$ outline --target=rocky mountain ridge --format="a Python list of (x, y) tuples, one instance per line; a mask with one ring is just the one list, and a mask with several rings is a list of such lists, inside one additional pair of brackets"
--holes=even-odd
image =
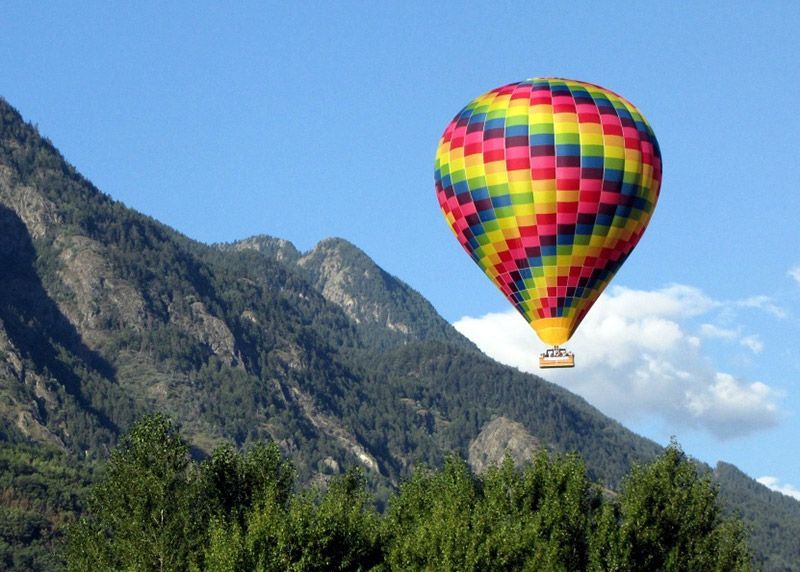
[(411, 341), (441, 340), (466, 349), (476, 349), (472, 343), (461, 335), (441, 317), (426, 299), (401, 280), (387, 273), (356, 246), (341, 238), (326, 238), (306, 253), (301, 252), (288, 240), (261, 235), (230, 243), (214, 245), (221, 250), (239, 252), (252, 250), (283, 263), (299, 272), (326, 300), (339, 307), (364, 333), (364, 338), (382, 348)]

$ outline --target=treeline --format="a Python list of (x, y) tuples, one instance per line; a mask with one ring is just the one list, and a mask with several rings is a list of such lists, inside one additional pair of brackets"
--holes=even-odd
[(654, 462), (632, 469), (619, 494), (603, 491), (588, 480), (582, 461), (575, 455), (550, 456), (540, 451), (524, 469), (516, 469), (510, 460), (478, 477), (458, 458), (451, 456), (440, 470), (417, 469), (391, 498), (383, 516), (375, 510), (363, 476), (357, 469), (303, 490), (296, 490), (294, 469), (274, 444), (255, 446), (245, 453), (224, 446), (202, 463), (190, 460), (187, 444), (169, 419), (153, 415), (138, 422), (113, 452), (103, 475), (91, 492), (88, 513), (69, 530), (65, 553), (69, 570), (206, 570), (210, 571), (327, 570), (614, 570), (618, 571), (671, 570), (737, 571), (751, 569), (751, 557), (741, 522), (721, 516), (715, 485), (673, 444)]

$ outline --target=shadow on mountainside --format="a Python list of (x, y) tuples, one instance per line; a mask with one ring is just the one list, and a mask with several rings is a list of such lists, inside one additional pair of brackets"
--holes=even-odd
[(93, 405), (80, 375), (74, 369), (84, 370), (90, 375), (98, 376), (107, 380), (114, 380), (116, 375), (114, 367), (106, 360), (84, 344), (79, 333), (50, 297), (45, 289), (35, 268), (36, 252), (27, 228), (16, 212), (0, 203), (0, 319), (12, 344), (16, 347), (23, 359), (31, 362), (37, 373), (47, 373), (62, 385), (66, 393), (73, 397), (81, 409), (96, 417), (103, 426), (115, 433), (119, 432), (117, 425)]

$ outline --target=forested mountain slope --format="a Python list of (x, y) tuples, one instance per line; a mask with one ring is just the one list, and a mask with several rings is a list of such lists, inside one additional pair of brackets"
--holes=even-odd
[[(537, 377), (495, 363), (454, 330), (419, 293), (375, 265), (360, 249), (340, 239), (327, 239), (305, 254), (279, 238), (256, 237), (228, 245), (200, 244), (104, 195), (82, 176), (6, 102), (0, 99), (0, 435), (5, 443), (36, 443), (65, 451), (76, 464), (104, 458), (120, 434), (144, 412), (161, 411), (178, 420), (198, 456), (227, 441), (242, 446), (265, 439), (274, 440), (296, 462), (302, 480), (322, 479), (359, 463), (379, 495), (407, 475), (413, 463), (439, 464), (449, 451), (468, 457), (471, 443), (503, 450), (503, 431), (478, 436), (489, 423), (500, 418), (541, 445), (558, 451), (577, 450), (586, 460), (591, 476), (613, 490), (634, 461), (653, 458), (661, 448), (609, 419), (576, 396)], [(765, 499), (774, 494), (761, 487)], [(753, 503), (767, 502), (753, 494)], [(800, 522), (800, 503), (794, 513)]]
[(650, 458), (658, 447), (634, 435), (571, 394), (542, 380), (499, 365), (484, 356), (445, 322), (417, 292), (377, 267), (362, 251), (340, 239), (328, 239), (306, 254), (297, 253), (289, 244), (263, 238), (252, 242), (275, 247), (250, 248), (210, 247), (193, 241), (99, 192), (62, 159), (57, 151), (7, 105), (3, 107), (0, 192), (5, 287), (0, 295), (0, 317), (8, 350), (5, 357), (9, 409), (4, 417), (9, 432), (92, 456), (102, 456), (118, 433), (143, 411), (160, 410), (175, 416), (202, 452), (227, 439), (240, 446), (252, 440), (273, 439), (294, 455), (306, 478), (324, 467), (359, 462), (374, 470), (376, 480), (396, 481), (415, 458), (436, 464), (451, 449), (464, 453), (485, 423), (500, 415), (521, 423), (546, 446), (600, 453), (603, 463), (592, 467), (598, 478), (615, 485), (633, 458)]

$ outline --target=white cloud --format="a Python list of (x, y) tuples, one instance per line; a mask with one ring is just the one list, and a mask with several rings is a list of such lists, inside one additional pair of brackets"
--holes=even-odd
[(755, 479), (760, 483), (775, 491), (794, 498), (800, 501), (800, 489), (791, 484), (781, 484), (778, 478), (771, 476), (763, 476)]
[(746, 347), (756, 354), (763, 352), (764, 347), (763, 343), (757, 335), (747, 335), (749, 336), (744, 336), (738, 341), (742, 346)]
[(650, 316), (655, 315), (665, 317), (694, 316), (704, 314), (720, 304), (704, 294), (700, 289), (684, 285), (674, 284), (655, 291), (646, 291), (634, 290), (621, 287), (612, 287), (618, 293), (625, 293), (622, 297), (618, 296), (606, 297), (605, 303), (611, 312), (622, 311), (628, 317), (634, 319), (644, 316)]
[(786, 313), (784, 309), (778, 306), (770, 297), (762, 295), (754, 296), (735, 302), (736, 306), (744, 308), (750, 308), (762, 310), (772, 315), (777, 318), (782, 319), (786, 317)]
[[(703, 341), (712, 339), (738, 343), (756, 353), (763, 351), (763, 344), (756, 335), (743, 335), (740, 328), (724, 328), (707, 321), (711, 313), (731, 305), (714, 301), (697, 288), (680, 285), (674, 285), (655, 291), (646, 291), (615, 287), (606, 292), (593, 307), (568, 345), (576, 353), (576, 368), (569, 370), (550, 370), (545, 373), (547, 378), (582, 396), (606, 413), (623, 420), (658, 417), (673, 425), (688, 426), (705, 430), (722, 439), (731, 438), (774, 426), (779, 418), (775, 391), (762, 382), (745, 380), (715, 370), (704, 352)], [(501, 362), (538, 375), (538, 353), (544, 347), (527, 323), (513, 310), (474, 318), (463, 318), (453, 325), (479, 346), (484, 352)], [(707, 318), (698, 328), (692, 327), (692, 318)]]
[(714, 338), (732, 340), (738, 338), (740, 334), (740, 332), (736, 330), (723, 328), (712, 324), (705, 323), (700, 326), (699, 334), (706, 338)]
[(764, 348), (764, 344), (757, 335), (742, 335), (741, 328), (733, 329), (721, 327), (714, 324), (704, 323), (700, 325), (698, 332), (701, 337), (707, 339), (717, 339), (731, 341), (737, 341), (740, 345), (749, 349), (756, 354), (761, 353)]
[(800, 283), (800, 265), (799, 265), (792, 267), (787, 273), (790, 277), (794, 279), (799, 285)]

